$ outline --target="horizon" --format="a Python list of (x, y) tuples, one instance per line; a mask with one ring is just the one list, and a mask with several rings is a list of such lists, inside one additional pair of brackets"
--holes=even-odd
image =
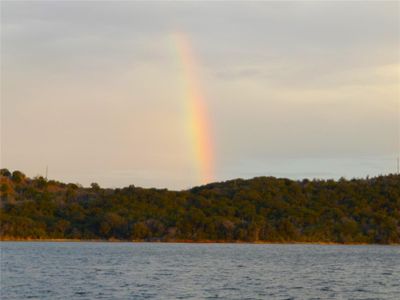
[(24, 175), (30, 180), (44, 179), (47, 182), (54, 182), (68, 185), (71, 184), (77, 185), (78, 187), (86, 189), (90, 189), (92, 184), (96, 184), (102, 189), (113, 189), (111, 190), (127, 188), (133, 186), (136, 188), (146, 189), (167, 190), (173, 192), (179, 192), (214, 184), (222, 184), (228, 182), (240, 180), (244, 181), (248, 181), (261, 178), (267, 179), (272, 178), (278, 180), (289, 180), (295, 182), (301, 182), (307, 180), (310, 182), (321, 181), (327, 182), (332, 181), (338, 183), (342, 180), (351, 181), (356, 180), (370, 180), (376, 178), (383, 177), (396, 176), (400, 176), (399, 171), (391, 173), (379, 174), (372, 176), (367, 175), (363, 177), (354, 177), (348, 178), (344, 177), (336, 178), (310, 178), (302, 177), (304, 178), (293, 179), (286, 177), (282, 177), (270, 175), (262, 175), (249, 178), (242, 178), (240, 177), (227, 179), (220, 181), (215, 181), (179, 189), (171, 189), (167, 187), (159, 187), (151, 186), (147, 187), (139, 186), (134, 183), (129, 184), (124, 186), (110, 186), (104, 187), (100, 185), (96, 182), (92, 182), (88, 185), (84, 185), (78, 182), (66, 182), (59, 180), (55, 178), (48, 178), (44, 176), (39, 174), (35, 176), (30, 176), (26, 174), (21, 170), (10, 170), (7, 168), (2, 168), (1, 170), (8, 170), (11, 174), (15, 171), (20, 172)]
[(0, 167), (21, 171), (29, 177), (44, 176), (48, 166), (48, 177), (65, 182), (78, 182), (87, 187), (94, 181), (106, 189), (133, 185), (137, 186), (181, 190), (213, 182), (269, 176), (294, 180), (313, 179), (363, 178), (398, 172), (397, 160), (400, 155), (400, 35), (400, 2), (234, 2), (228, 6), (223, 3), (175, 2), (1, 2), (1, 144)]

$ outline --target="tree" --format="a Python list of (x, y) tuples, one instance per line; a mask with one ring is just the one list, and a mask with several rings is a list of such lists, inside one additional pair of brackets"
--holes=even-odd
[(91, 182), (91, 186), (92, 190), (96, 192), (100, 190), (100, 187), (98, 183), (93, 182), (92, 184)]
[(21, 172), (16, 170), (12, 174), (12, 178), (13, 182), (17, 183), (21, 183), (25, 178), (25, 175)]

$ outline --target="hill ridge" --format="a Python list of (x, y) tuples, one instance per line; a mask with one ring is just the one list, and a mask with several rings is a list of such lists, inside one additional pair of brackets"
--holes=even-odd
[(400, 242), (400, 174), (390, 174), (369, 178), (329, 180), (293, 180), (268, 176), (260, 176), (250, 179), (235, 179), (203, 185), (180, 191), (130, 186), (122, 188), (104, 189), (94, 183), (89, 187), (82, 187), (76, 184), (68, 184), (40, 177), (29, 178), (19, 171), (10, 172), (6, 169), (0, 169), (1, 197), (0, 220), (0, 234), (2, 239), (76, 239), (99, 240), (185, 241), (308, 242), (339, 243), (380, 243), (387, 244)]

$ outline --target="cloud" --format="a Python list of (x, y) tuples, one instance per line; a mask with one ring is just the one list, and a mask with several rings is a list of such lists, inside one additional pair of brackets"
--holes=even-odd
[[(48, 163), (61, 180), (78, 174), (76, 180), (85, 184), (97, 180), (103, 185), (114, 185), (131, 183), (156, 186), (187, 187), (196, 183), (190, 147), (185, 136), (185, 118), (182, 75), (179, 71), (179, 59), (174, 52), (171, 32), (182, 31), (190, 38), (209, 110), (216, 146), (217, 172), (227, 178), (256, 174), (262, 175), (266, 161), (287, 158), (299, 159), (298, 163), (282, 171), (279, 163), (271, 172), (278, 174), (324, 174), (323, 168), (309, 157), (343, 159), (361, 156), (379, 157), (396, 155), (399, 150), (399, 15), (399, 2), (233, 2), (228, 5), (221, 2), (69, 2), (2, 2), (2, 162), (10, 168), (19, 168), (34, 175)], [(365, 165), (351, 166), (341, 164), (334, 174), (362, 174)], [(117, 170), (127, 170), (128, 175), (120, 175)], [(383, 170), (389, 169), (385, 163), (379, 163)]]

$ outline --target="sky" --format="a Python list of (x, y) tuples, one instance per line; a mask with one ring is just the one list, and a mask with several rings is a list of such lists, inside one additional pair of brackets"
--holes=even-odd
[(11, 2), (1, 1), (1, 167), (22, 171), (30, 176), (44, 175), (47, 165), (49, 179), (79, 183), (86, 186), (95, 181), (104, 187), (121, 187), (130, 185), (174, 189), (184, 189), (207, 182), (261, 176), (272, 176), (292, 178), (347, 178), (371, 176), (396, 172), (396, 160), (400, 151), (400, 2), (363, 1), (351, 2), (187, 2), (47, 1)]

